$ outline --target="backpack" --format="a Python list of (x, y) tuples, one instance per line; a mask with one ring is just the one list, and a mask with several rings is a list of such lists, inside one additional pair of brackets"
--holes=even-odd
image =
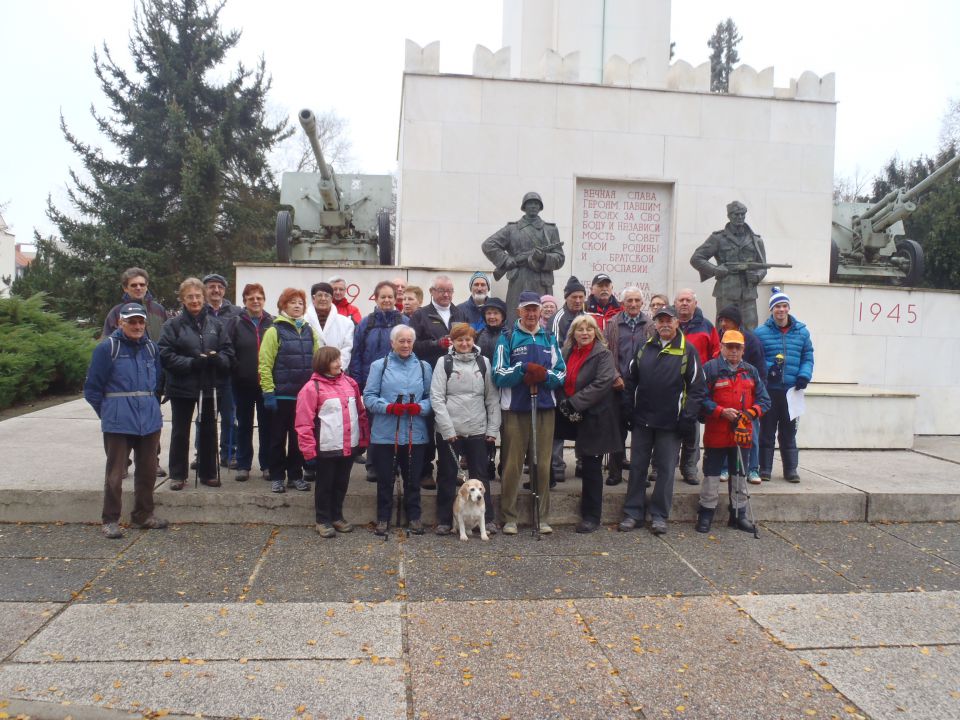
[[(444, 356), (444, 370), (448, 381), (451, 376), (453, 368), (453, 356), (449, 354)], [(485, 363), (481, 361), (482, 355), (478, 354), (474, 357), (477, 364), (481, 375), (482, 380), (485, 380), (487, 368)]]
[[(423, 395), (420, 397), (425, 397), (430, 393), (430, 388), (426, 380), (426, 362), (417, 358), (420, 365), (422, 376)], [(381, 381), (385, 374), (388, 366), (390, 354), (389, 353), (384, 357), (384, 361), (381, 376)]]
[[(120, 352), (120, 343), (118, 339), (111, 336), (109, 339), (111, 346), (111, 363), (115, 362)], [(151, 355), (151, 359), (155, 359), (157, 351), (156, 348), (156, 344), (148, 338), (148, 342), (147, 346)]]

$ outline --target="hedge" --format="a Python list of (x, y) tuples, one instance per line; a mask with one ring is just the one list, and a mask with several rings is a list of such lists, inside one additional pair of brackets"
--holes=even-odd
[(55, 313), (44, 310), (45, 294), (39, 293), (26, 299), (16, 296), (0, 299), (0, 409), (35, 399), (45, 394), (73, 392), (81, 389), (96, 340), (96, 331), (83, 329), (73, 322), (66, 321)]

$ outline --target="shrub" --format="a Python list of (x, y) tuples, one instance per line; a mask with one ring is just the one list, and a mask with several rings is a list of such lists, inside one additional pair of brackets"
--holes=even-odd
[(45, 297), (43, 292), (26, 299), (16, 296), (0, 299), (0, 408), (32, 400), (44, 394), (76, 391), (82, 387), (95, 343), (94, 337), (95, 331), (82, 329), (75, 323), (64, 320), (57, 314), (44, 310)]

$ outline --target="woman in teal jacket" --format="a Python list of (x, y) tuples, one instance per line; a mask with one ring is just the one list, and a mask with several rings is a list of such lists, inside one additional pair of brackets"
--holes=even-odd
[(386, 535), (392, 510), (394, 467), (398, 464), (403, 480), (404, 507), (412, 534), (422, 534), (419, 482), (428, 435), (425, 416), (431, 412), (430, 395), (432, 369), (412, 352), (416, 331), (405, 325), (398, 325), (390, 332), (391, 352), (371, 365), (363, 394), (363, 401), (371, 418), (371, 439), (369, 457), (377, 476), (377, 516), (376, 535)]
[(812, 378), (814, 362), (814, 352), (810, 334), (805, 325), (790, 314), (790, 298), (777, 287), (772, 287), (769, 305), (771, 314), (767, 321), (755, 330), (755, 334), (763, 345), (766, 362), (766, 383), (771, 402), (771, 409), (760, 419), (761, 427), (759, 460), (761, 480), (767, 481), (771, 479), (775, 437), (778, 438), (784, 477), (789, 482), (797, 483), (801, 480), (798, 472), (799, 454), (796, 441), (798, 419), (790, 420), (785, 393), (792, 388), (804, 390)]

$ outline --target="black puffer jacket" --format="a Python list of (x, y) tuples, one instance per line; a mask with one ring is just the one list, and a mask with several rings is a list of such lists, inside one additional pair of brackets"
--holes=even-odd
[(234, 350), (234, 360), (232, 372), (233, 382), (237, 385), (255, 389), (259, 387), (259, 351), (263, 336), (267, 329), (272, 326), (273, 318), (270, 314), (264, 311), (258, 325), (251, 317), (245, 308), (239, 315), (227, 319), (225, 323), (226, 331)]
[[(234, 357), (233, 347), (222, 322), (210, 314), (205, 306), (195, 318), (185, 309), (164, 324), (158, 344), (166, 379), (165, 392), (167, 396), (179, 398), (198, 398), (201, 389), (212, 384), (223, 385), (229, 380), (231, 367)], [(206, 364), (210, 367), (204, 371), (192, 362), (201, 355), (211, 351), (218, 353)]]
[(677, 424), (692, 426), (698, 417), (701, 405), (706, 396), (705, 380), (699, 354), (695, 346), (679, 331), (667, 347), (662, 347), (659, 336), (652, 337), (638, 349), (624, 378), (625, 386), (624, 398), (627, 405), (624, 410), (632, 419), (634, 427), (645, 425), (655, 429), (674, 431), (680, 429)]

